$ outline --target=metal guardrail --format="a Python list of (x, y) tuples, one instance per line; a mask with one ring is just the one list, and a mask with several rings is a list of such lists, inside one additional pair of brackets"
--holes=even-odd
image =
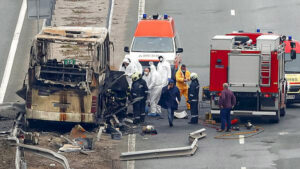
[[(11, 132), (9, 138), (8, 136), (8, 140), (15, 141), (17, 145), (18, 143), (19, 145), (19, 138), (18, 140), (17, 135), (19, 130), (19, 126), (24, 115), (24, 113), (19, 113), (17, 116), (16, 121), (15, 121)], [(24, 162), (21, 157), (21, 151), (19, 146), (16, 147), (16, 148), (15, 165), (16, 169), (22, 169), (25, 167), (22, 167)]]
[(203, 128), (203, 129), (198, 130), (193, 132), (189, 134), (189, 137), (190, 141), (193, 140), (191, 145), (189, 146), (173, 148), (160, 149), (148, 150), (131, 152), (127, 152), (121, 153), (120, 158), (122, 160), (139, 160), (143, 159), (160, 158), (166, 157), (185, 156), (193, 156), (196, 151), (198, 147), (197, 144), (198, 140), (206, 136), (206, 135), (204, 132), (207, 130)]
[(18, 140), (17, 136), (21, 129), (19, 127), (21, 123), (21, 121), (24, 115), (24, 113), (19, 113), (15, 121), (12, 129), (10, 133), (10, 135), (7, 139), (7, 140), (14, 141), (16, 146), (15, 166), (16, 169), (26, 169), (26, 162), (23, 157), (24, 153), (20, 153), (23, 151), (27, 151), (32, 152), (36, 154), (55, 161), (58, 162), (63, 165), (65, 169), (70, 169), (70, 167), (68, 161), (64, 156), (53, 151), (47, 149), (34, 146), (22, 144), (19, 143), (19, 138)]
[(34, 146), (22, 144), (17, 144), (17, 146), (18, 146), (25, 151), (31, 152), (41, 156), (55, 161), (63, 165), (65, 169), (70, 169), (70, 166), (68, 160), (62, 155), (55, 152), (51, 150)]
[(120, 157), (121, 157), (121, 160), (136, 160), (145, 159), (156, 158), (167, 157), (182, 156), (193, 155), (196, 151), (198, 147), (197, 145), (198, 139), (195, 139), (192, 144), (192, 145), (184, 147), (172, 148), (162, 149), (148, 150), (142, 151), (130, 152), (122, 153)]

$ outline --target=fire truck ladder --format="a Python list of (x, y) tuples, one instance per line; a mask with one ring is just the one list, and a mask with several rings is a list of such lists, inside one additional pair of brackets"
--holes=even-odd
[(271, 83), (271, 46), (262, 46), (260, 64), (260, 86), (265, 87), (270, 87)]

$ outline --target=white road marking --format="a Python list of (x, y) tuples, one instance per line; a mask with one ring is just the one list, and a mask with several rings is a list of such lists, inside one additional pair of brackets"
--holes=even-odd
[(245, 142), (244, 135), (239, 135), (239, 142), (240, 144), (244, 144)]
[(15, 55), (18, 45), (19, 39), (21, 32), (24, 20), (26, 14), (27, 4), (27, 0), (23, 0), (19, 15), (16, 27), (10, 48), (10, 49), (7, 60), (5, 69), (2, 80), (0, 88), (0, 104), (3, 103), (5, 95), (10, 77), (11, 72), (14, 61)]
[(236, 14), (234, 9), (231, 9), (231, 15), (234, 16), (236, 15), (234, 14)]
[(111, 0), (111, 8), (109, 9), (111, 9), (108, 23), (108, 32), (111, 33), (111, 27), (113, 14), (114, 8), (114, 2), (115, 4), (114, 0)]
[(241, 169), (246, 169), (246, 167), (241, 167)]
[[(135, 150), (136, 136), (135, 134), (131, 134), (129, 135), (128, 136), (128, 152), (136, 151)], [(135, 161), (133, 160), (129, 161), (127, 161), (127, 169), (134, 169), (135, 165)]]
[[(136, 137), (136, 135), (135, 134), (132, 134), (128, 135), (128, 152), (130, 152), (135, 151)], [(142, 19), (143, 15), (145, 12), (145, 0), (139, 0), (138, 9), (138, 21), (140, 21)], [(134, 169), (135, 167), (135, 161), (133, 160), (129, 161), (127, 161), (127, 169)]]
[(142, 19), (143, 15), (145, 12), (145, 0), (139, 0), (138, 13), (138, 21), (140, 21)]
[(277, 134), (282, 135), (288, 135), (289, 133), (290, 132), (286, 132), (282, 131), (284, 132), (280, 132)]

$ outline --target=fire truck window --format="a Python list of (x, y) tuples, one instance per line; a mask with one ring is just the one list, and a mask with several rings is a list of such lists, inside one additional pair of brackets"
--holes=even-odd
[[(288, 62), (286, 62), (285, 67), (285, 72), (291, 72), (300, 73), (300, 58), (299, 60), (300, 54), (297, 54), (296, 59), (292, 61)], [(291, 58), (290, 59), (290, 55), (291, 54), (287, 53), (285, 55), (285, 60), (290, 60)]]
[(165, 38), (157, 37), (136, 37), (134, 40), (132, 47), (132, 51), (135, 52), (174, 52), (174, 50), (173, 39), (171, 38), (163, 37)]

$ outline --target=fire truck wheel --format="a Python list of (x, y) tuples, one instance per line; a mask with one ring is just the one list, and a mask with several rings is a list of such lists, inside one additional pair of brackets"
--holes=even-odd
[(221, 122), (220, 117), (220, 115), (212, 115), (212, 119), (216, 121), (218, 123), (220, 123)]
[(275, 117), (274, 115), (270, 121), (272, 122), (270, 123), (279, 123), (280, 119), (280, 111), (277, 111)]
[(282, 108), (280, 110), (280, 116), (283, 116), (281, 117), (285, 116), (286, 112), (286, 107)]

